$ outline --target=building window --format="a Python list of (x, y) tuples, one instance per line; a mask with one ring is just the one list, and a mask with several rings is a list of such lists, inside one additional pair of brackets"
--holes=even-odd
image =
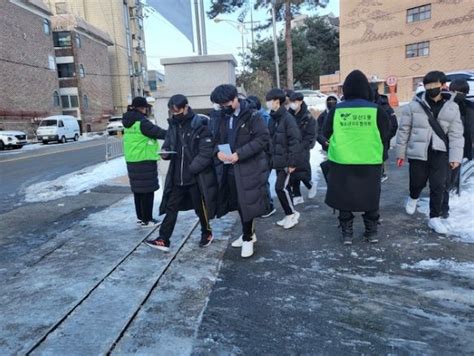
[(74, 63), (66, 63), (62, 64), (57, 64), (58, 73), (58, 77), (61, 78), (71, 78), (76, 76)]
[(81, 63), (79, 66), (79, 74), (81, 78), (84, 78), (85, 76), (85, 70), (83, 65)]
[(75, 108), (79, 107), (78, 100), (78, 96), (76, 95), (62, 95), (61, 98), (61, 102), (62, 108), (66, 109), (69, 108)]
[(413, 79), (413, 84), (412, 88), (413, 92), (417, 92), (416, 91), (418, 88), (419, 87), (423, 84), (423, 77), (416, 77), (414, 78)]
[(413, 44), (406, 45), (406, 58), (420, 57), (424, 56), (428, 56), (430, 52), (430, 42), (428, 41), (424, 41), (426, 42), (421, 42)]
[(81, 42), (81, 38), (79, 34), (75, 34), (76, 47), (79, 48), (81, 48), (82, 44)]
[(48, 58), (48, 66), (50, 70), (56, 70), (56, 66), (55, 57), (51, 55), (49, 55)]
[(49, 35), (51, 33), (51, 29), (50, 22), (48, 19), (44, 19), (43, 22), (43, 28), (44, 34)]
[(54, 91), (53, 96), (53, 104), (55, 107), (59, 107), (61, 105), (60, 98), (60, 97), (57, 91)]
[(71, 47), (72, 45), (71, 37), (71, 33), (69, 32), (54, 32), (53, 35), (54, 46), (57, 47)]
[(148, 83), (151, 91), (156, 91), (157, 89), (157, 81), (156, 81), (152, 80), (154, 81), (149, 81)]
[(83, 107), (84, 109), (88, 109), (89, 107), (88, 97), (89, 96), (85, 95), (83, 97)]
[(428, 5), (425, 5), (413, 8), (407, 10), (407, 23), (411, 23), (415, 22), (420, 21), (431, 19), (431, 4), (426, 4)]
[(56, 2), (55, 4), (56, 14), (58, 15), (63, 14), (67, 14), (67, 9), (66, 2)]

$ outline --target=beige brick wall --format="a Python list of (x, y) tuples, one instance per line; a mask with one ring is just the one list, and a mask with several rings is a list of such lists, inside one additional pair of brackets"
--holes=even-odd
[[(343, 80), (352, 69), (361, 69), (369, 78), (374, 75), (383, 80), (389, 75), (396, 75), (399, 79), (397, 93), (400, 101), (409, 101), (413, 95), (413, 78), (421, 77), (431, 70), (453, 71), (458, 70), (474, 69), (474, 0), (401, 0), (340, 0), (340, 18), (341, 24), (340, 38), (341, 76)], [(407, 9), (431, 3), (431, 19), (406, 24)], [(405, 58), (406, 45), (430, 40), (430, 55), (425, 57)]]
[[(43, 17), (20, 7), (6, 0), (1, 0), (0, 5), (0, 14), (9, 14), (1, 18), (0, 25), (0, 126), (6, 129), (17, 128), (32, 132), (31, 120), (38, 115), (47, 115), (61, 113), (61, 108), (53, 106), (53, 92), (59, 88), (56, 70), (48, 70), (48, 55), (54, 56), (52, 33), (46, 35), (43, 31)], [(4, 59), (28, 64), (30, 66), (5, 62)]]

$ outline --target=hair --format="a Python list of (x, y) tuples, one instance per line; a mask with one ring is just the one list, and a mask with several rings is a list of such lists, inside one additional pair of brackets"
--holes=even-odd
[(303, 101), (304, 99), (304, 95), (300, 92), (292, 92), (289, 98), (290, 98), (290, 101)]
[(172, 110), (175, 106), (178, 109), (182, 109), (186, 107), (187, 104), (188, 106), (188, 100), (185, 95), (180, 94), (176, 94), (171, 97), (168, 102), (168, 109)]
[(223, 104), (233, 100), (237, 97), (238, 97), (238, 92), (235, 86), (228, 84), (224, 84), (217, 86), (212, 92), (209, 99), (214, 103), (219, 104)]
[(247, 101), (249, 104), (250, 108), (258, 110), (262, 109), (261, 108), (261, 103), (258, 97), (252, 95), (247, 97)]
[(279, 100), (280, 104), (281, 104), (285, 103), (286, 99), (286, 94), (282, 89), (274, 88), (273, 87), (266, 95), (266, 99), (267, 101), (272, 100)]
[(424, 76), (423, 80), (423, 84), (426, 85), (430, 83), (434, 83), (439, 82), (442, 84), (446, 83), (447, 82), (447, 78), (445, 74), (443, 72), (439, 71), (430, 71)]
[(466, 80), (462, 79), (459, 79), (455, 80), (450, 83), (449, 90), (453, 92), (459, 92), (467, 94), (469, 93), (470, 89), (469, 83)]

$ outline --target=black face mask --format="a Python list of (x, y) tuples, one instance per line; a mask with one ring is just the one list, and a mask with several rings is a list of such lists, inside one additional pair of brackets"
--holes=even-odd
[(176, 119), (180, 120), (184, 118), (185, 116), (184, 111), (183, 113), (177, 114), (173, 114), (173, 118)]
[(328, 101), (327, 104), (327, 109), (330, 110), (336, 106), (337, 102), (332, 101)]
[(456, 95), (454, 99), (455, 102), (459, 104), (460, 103), (464, 102), (464, 101), (466, 98), (466, 94), (462, 93), (456, 93)]
[(222, 112), (226, 115), (232, 115), (234, 113), (235, 109), (232, 108), (232, 105), (228, 105), (230, 106), (223, 106), (221, 110), (222, 110)]
[(441, 88), (434, 88), (432, 89), (427, 89), (426, 91), (426, 95), (431, 98), (434, 98), (438, 96), (441, 92)]

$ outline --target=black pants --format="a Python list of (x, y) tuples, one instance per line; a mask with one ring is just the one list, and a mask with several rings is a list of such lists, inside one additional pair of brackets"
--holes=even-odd
[(213, 232), (212, 231), (209, 224), (207, 212), (202, 195), (197, 184), (186, 186), (180, 186), (174, 185), (167, 202), (165, 216), (161, 226), (159, 235), (161, 239), (168, 241), (173, 233), (177, 219), (179, 210), (182, 205), (184, 199), (190, 199), (195, 212), (199, 219), (201, 227), (201, 232), (204, 237)]
[[(254, 223), (254, 219), (247, 221), (244, 220), (242, 212), (242, 209), (239, 204), (238, 210), (241, 221), (242, 231), (242, 237), (244, 241), (251, 241), (253, 235), (255, 231)], [(229, 189), (230, 201), (238, 202), (238, 196), (236, 184), (235, 180), (235, 176), (231, 174), (227, 174), (227, 181)]]
[(280, 169), (276, 170), (277, 177), (275, 185), (275, 190), (279, 199), (281, 205), (286, 215), (290, 215), (295, 212), (293, 204), (293, 200), (289, 182), (290, 180), (290, 174), (286, 170)]
[(134, 199), (137, 219), (145, 222), (150, 222), (153, 218), (154, 191), (149, 193), (134, 193)]
[(312, 185), (312, 181), (306, 178), (302, 178), (296, 173), (295, 175), (294, 173), (290, 175), (290, 184), (293, 196), (294, 197), (301, 197), (301, 193), (300, 186), (302, 182), (305, 185), (308, 190), (311, 189)]
[[(363, 218), (366, 219), (374, 221), (378, 221), (379, 217), (379, 211), (378, 209), (376, 210), (368, 211), (363, 214)], [(339, 220), (344, 222), (349, 221), (354, 219), (354, 216), (352, 212), (348, 211), (341, 211), (343, 210), (339, 211)]]
[(448, 163), (448, 153), (440, 151), (435, 151), (430, 148), (428, 151), (428, 161), (416, 160), (409, 160), (410, 197), (417, 200), (429, 180), (430, 187), (430, 218), (438, 217), (441, 216), (441, 210), (446, 182)]

